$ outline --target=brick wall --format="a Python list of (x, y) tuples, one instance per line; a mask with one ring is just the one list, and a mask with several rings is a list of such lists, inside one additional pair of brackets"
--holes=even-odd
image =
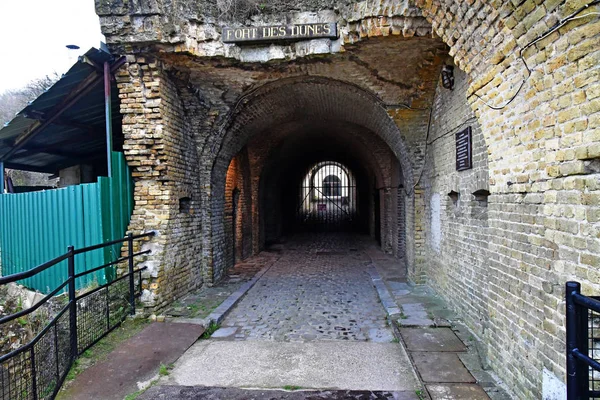
[[(488, 286), (491, 277), (487, 267), (490, 256), (488, 249), (490, 234), (488, 226), (489, 188), (487, 149), (481, 129), (466, 99), (469, 77), (463, 72), (455, 68), (455, 86), (453, 91), (443, 88), (440, 81), (435, 97), (425, 170), (422, 179), (424, 194), (427, 269), (426, 270), (427, 281), (441, 294), (469, 321), (481, 337), (485, 337), (489, 323)], [(456, 134), (470, 126), (472, 132), (472, 149), (473, 169), (456, 172)]]
[[(424, 2), (419, 3), (436, 31), (451, 48), (450, 52), (459, 66), (469, 73), (471, 81), (467, 91), (468, 101), (478, 118), (487, 148), (490, 180), (488, 212), (488, 260), (479, 266), (482, 278), (488, 275), (487, 299), (474, 300), (460, 307), (473, 326), (479, 325), (477, 304), (487, 301), (488, 320), (484, 338), (489, 347), (489, 359), (494, 368), (522, 398), (538, 398), (542, 392), (542, 371), (546, 370), (564, 382), (564, 281), (571, 279), (580, 280), (588, 294), (600, 292), (597, 277), (600, 243), (598, 234), (598, 194), (600, 176), (596, 167), (600, 149), (598, 135), (600, 56), (599, 40), (600, 24), (595, 17), (582, 18), (571, 22), (525, 51), (524, 58), (533, 72), (518, 95), (508, 104), (527, 73), (521, 60), (517, 59), (520, 50), (559, 21), (589, 2), (579, 1), (469, 2), (459, 5), (454, 2)], [(495, 110), (487, 106), (475, 94), (490, 105), (501, 109)]]
[[(198, 155), (195, 150), (192, 124), (185, 117), (187, 111), (175, 86), (164, 72), (159, 63), (152, 59), (130, 56), (125, 66), (118, 72), (117, 77), (125, 141), (124, 152), (132, 171), (135, 185), (134, 196), (135, 206), (129, 228), (133, 233), (156, 231), (157, 235), (147, 246), (152, 252), (152, 257), (143, 264), (149, 268), (144, 274), (143, 286), (144, 290), (143, 299), (148, 310), (159, 309), (191, 289), (200, 286), (203, 280), (200, 269), (196, 268), (197, 254), (201, 253), (199, 208), (200, 202), (200, 191), (196, 181), (198, 173)], [(203, 118), (204, 110), (190, 101), (187, 107), (199, 118)], [(180, 200), (190, 199), (189, 212), (180, 212)]]
[(232, 159), (227, 171), (225, 181), (226, 181), (224, 206), (226, 243), (224, 259), (226, 268), (233, 266), (235, 262), (240, 262), (254, 253), (252, 249), (253, 243), (252, 207), (255, 200), (252, 197), (250, 164), (248, 158), (248, 150), (245, 148)]

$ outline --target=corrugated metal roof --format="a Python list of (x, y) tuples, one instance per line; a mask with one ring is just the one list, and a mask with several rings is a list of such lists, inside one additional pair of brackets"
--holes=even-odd
[[(102, 72), (86, 61), (90, 60), (98, 66), (102, 66), (107, 61), (112, 62), (115, 58), (105, 51), (92, 48), (72, 66), (66, 74), (20, 112), (0, 130), (0, 160), (4, 161), (6, 167), (10, 168), (52, 173), (72, 165), (80, 164), (82, 160), (91, 161), (106, 158), (105, 131), (104, 86), (102, 79), (74, 104), (64, 111), (56, 121), (45, 128), (7, 159), (5, 157), (14, 147), (15, 140), (51, 115), (53, 110), (60, 106), (84, 81), (94, 75), (101, 76)], [(113, 137), (121, 134), (121, 119), (116, 84), (113, 80), (112, 85), (112, 101)]]

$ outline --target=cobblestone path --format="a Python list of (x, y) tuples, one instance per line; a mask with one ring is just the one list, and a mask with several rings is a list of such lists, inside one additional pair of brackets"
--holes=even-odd
[(370, 261), (364, 251), (370, 244), (369, 239), (358, 236), (334, 234), (298, 235), (282, 246), (280, 258), (246, 295), (222, 323), (222, 339), (247, 340), (302, 341), (321, 340), (348, 340), (390, 342), (394, 339), (391, 330), (387, 325), (385, 313), (365, 267)]

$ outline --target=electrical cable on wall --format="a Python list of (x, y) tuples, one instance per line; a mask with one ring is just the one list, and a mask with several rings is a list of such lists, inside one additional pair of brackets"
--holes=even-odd
[(420, 170), (417, 180), (410, 190), (404, 189), (406, 196), (411, 196), (414, 192), (415, 188), (419, 185), (421, 179), (425, 168), (427, 152), (429, 139), (431, 128), (431, 124), (433, 112), (433, 107), (431, 107), (429, 114), (427, 131), (425, 140), (425, 144), (423, 160), (423, 164)]
[(570, 21), (587, 17), (593, 15), (600, 15), (600, 12), (591, 12), (581, 16), (578, 16), (581, 12), (592, 6), (600, 4), (600, 0), (595, 0), (583, 6), (573, 13), (557, 22), (555, 25), (532, 41), (528, 43), (519, 50), (517, 58), (521, 60), (526, 68), (527, 74), (512, 97), (507, 102), (501, 106), (493, 106), (486, 102), (481, 96), (476, 93), (473, 93), (478, 99), (482, 101), (484, 105), (494, 110), (499, 110), (503, 109), (511, 103), (519, 94), (532, 73), (532, 71), (523, 56), (523, 53), (530, 47), (549, 36), (556, 31), (566, 25)]
[(443, 138), (450, 134), (454, 133), (465, 125), (473, 121), (477, 120), (477, 117), (474, 116), (469, 118), (457, 126), (451, 129), (444, 133), (427, 143), (429, 145), (430, 145)]
[(406, 104), (384, 104), (382, 103), (386, 109), (396, 109), (400, 108), (409, 110), (424, 111), (430, 110), (430, 107), (418, 108), (420, 107), (413, 107)]

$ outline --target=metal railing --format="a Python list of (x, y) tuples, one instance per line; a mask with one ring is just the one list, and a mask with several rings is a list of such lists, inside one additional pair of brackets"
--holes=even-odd
[(581, 285), (577, 282), (566, 282), (566, 350), (567, 372), (567, 400), (600, 398), (600, 297), (588, 297), (581, 294)]
[[(125, 238), (97, 245), (79, 249), (69, 246), (67, 253), (30, 270), (0, 278), (0, 286), (30, 277), (67, 260), (68, 278), (40, 301), (31, 307), (0, 318), (0, 326), (31, 314), (49, 301), (66, 288), (68, 295), (68, 301), (33, 339), (22, 347), (0, 357), (0, 400), (26, 400), (51, 399), (56, 396), (76, 358), (121, 324), (129, 314), (135, 314), (135, 298), (141, 295), (142, 272), (146, 267), (134, 270), (134, 259), (139, 256), (149, 254), (149, 250), (134, 253), (134, 240), (153, 236), (154, 232), (134, 236), (130, 234)], [(128, 246), (128, 254), (114, 261), (80, 273), (75, 272), (75, 255), (126, 242)], [(103, 269), (128, 261), (128, 272), (110, 282), (83, 293), (76, 294), (76, 279)], [(134, 281), (137, 273), (137, 289)]]

